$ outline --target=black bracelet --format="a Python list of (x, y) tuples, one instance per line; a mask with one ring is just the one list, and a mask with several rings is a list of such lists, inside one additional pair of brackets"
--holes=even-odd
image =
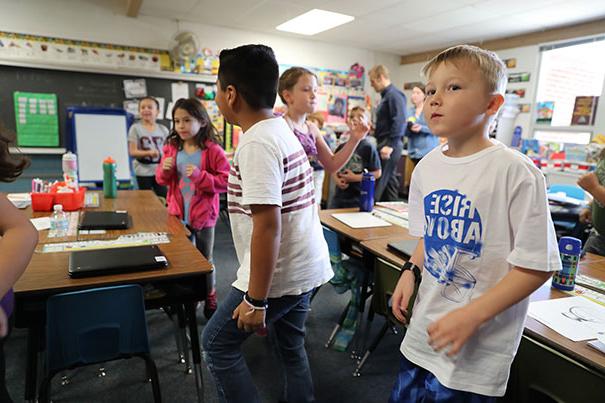
[(259, 309), (266, 309), (268, 306), (268, 301), (267, 299), (257, 300), (259, 299), (254, 299), (250, 297), (247, 291), (244, 295), (244, 298), (247, 303), (252, 306)]
[(419, 283), (421, 279), (421, 272), (419, 267), (413, 263), (409, 261), (406, 261), (402, 267), (401, 271), (400, 276), (406, 271), (410, 270), (414, 274), (415, 282), (415, 283)]

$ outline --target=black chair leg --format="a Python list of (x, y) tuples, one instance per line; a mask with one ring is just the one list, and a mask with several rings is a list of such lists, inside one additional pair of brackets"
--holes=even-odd
[(325, 348), (329, 348), (333, 341), (339, 329), (341, 328), (342, 324), (346, 317), (349, 307), (351, 303), (349, 302), (344, 309), (341, 314), (338, 322), (335, 326), (329, 338), (325, 344)]
[(149, 354), (142, 354), (138, 356), (145, 361), (146, 369), (146, 373), (151, 381), (152, 389), (155, 403), (161, 403), (162, 401), (158, 374), (156, 365), (152, 359)]
[(192, 374), (192, 369), (189, 352), (188, 341), (186, 335), (186, 322), (185, 311), (183, 305), (177, 305), (176, 308), (178, 324), (180, 330), (179, 334), (181, 338), (181, 345), (183, 350), (183, 355), (185, 366), (185, 374)]
[(44, 377), (41, 382), (39, 389), (38, 402), (41, 403), (49, 403), (50, 401), (51, 387), (51, 383), (54, 376), (57, 372), (52, 372)]
[(361, 375), (361, 370), (371, 353), (375, 350), (377, 346), (384, 336), (391, 325), (387, 319), (383, 326), (368, 348), (359, 362), (354, 372), (353, 371), (353, 376), (358, 377)]

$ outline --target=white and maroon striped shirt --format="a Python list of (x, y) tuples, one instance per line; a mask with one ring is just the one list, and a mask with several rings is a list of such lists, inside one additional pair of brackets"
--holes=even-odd
[(314, 197), (313, 170), (300, 143), (282, 118), (274, 118), (258, 122), (242, 135), (234, 156), (228, 184), (228, 202), (233, 238), (240, 266), (233, 286), (247, 292), (250, 273), (250, 249), (252, 230), (252, 220), (250, 206), (255, 204), (274, 205), (281, 207), (282, 220), (280, 250), (269, 293), (269, 298), (277, 298), (286, 295), (299, 295), (329, 281), (333, 274), (330, 264), (328, 250), (323, 234)]

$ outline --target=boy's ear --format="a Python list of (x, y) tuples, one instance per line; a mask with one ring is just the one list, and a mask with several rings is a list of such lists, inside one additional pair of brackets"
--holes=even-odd
[(227, 103), (231, 109), (234, 109), (236, 104), (239, 100), (239, 95), (236, 88), (232, 85), (228, 85), (226, 89), (225, 90), (225, 98), (227, 102)]
[(490, 116), (497, 114), (497, 113), (500, 108), (504, 103), (504, 97), (503, 95), (498, 93), (499, 94), (491, 94), (486, 113)]

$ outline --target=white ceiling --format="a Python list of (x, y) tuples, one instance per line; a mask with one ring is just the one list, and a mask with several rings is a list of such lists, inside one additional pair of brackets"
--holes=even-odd
[[(299, 37), (405, 55), (444, 47), (463, 42), (476, 42), (505, 37), (592, 20), (605, 17), (605, 0), (599, 0), (218, 0), (143, 0), (139, 15), (188, 21), (285, 36)], [(279, 32), (274, 28), (289, 19), (314, 8), (354, 15), (355, 21), (310, 37)]]

